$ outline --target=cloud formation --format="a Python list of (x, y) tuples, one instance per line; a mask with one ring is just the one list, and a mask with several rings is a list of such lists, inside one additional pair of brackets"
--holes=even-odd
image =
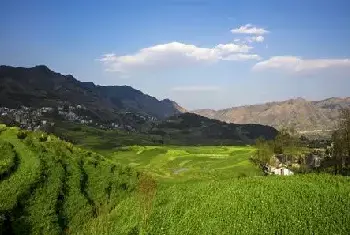
[(219, 44), (211, 48), (202, 47), (198, 47), (194, 45), (179, 43), (181, 42), (172, 42), (170, 43), (157, 45), (150, 47), (141, 49), (135, 54), (119, 56), (115, 54), (105, 54), (98, 60), (103, 63), (108, 71), (114, 71), (122, 73), (127, 73), (136, 69), (155, 67), (168, 67), (185, 64), (192, 62), (214, 62), (224, 60), (244, 61), (249, 60), (259, 60), (260, 56), (250, 53), (252, 47), (248, 45), (231, 43), (225, 44)]
[(248, 34), (257, 35), (261, 35), (269, 33), (269, 31), (263, 28), (258, 28), (255, 26), (251, 24), (247, 24), (243, 26), (238, 27), (240, 28), (231, 29), (231, 33), (236, 34)]
[(251, 41), (259, 42), (263, 42), (264, 41), (264, 37), (260, 35), (261, 36), (257, 36), (250, 38), (253, 40)]
[(174, 87), (171, 89), (172, 91), (187, 92), (202, 92), (213, 91), (217, 91), (221, 90), (221, 88), (217, 86), (204, 86), (198, 85), (200, 86), (186, 86)]
[(300, 57), (292, 56), (274, 56), (267, 60), (259, 62), (253, 66), (253, 70), (257, 71), (260, 70), (280, 70), (290, 72), (298, 72), (323, 69), (329, 68), (350, 67), (350, 59), (304, 59)]

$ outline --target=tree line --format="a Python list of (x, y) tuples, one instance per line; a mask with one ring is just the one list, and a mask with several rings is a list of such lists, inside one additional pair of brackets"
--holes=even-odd
[(267, 141), (262, 138), (258, 138), (255, 145), (257, 149), (256, 153), (252, 158), (252, 160), (262, 166), (270, 165), (273, 158), (273, 156), (280, 155), (290, 158), (291, 161), (305, 166), (306, 159), (305, 159), (308, 154), (317, 154), (321, 151), (322, 158), (321, 165), (319, 170), (330, 172), (335, 174), (350, 175), (350, 109), (341, 109), (340, 112), (335, 131), (332, 133), (330, 141), (326, 141), (327, 145), (320, 147), (319, 143), (315, 146), (314, 141), (319, 142), (319, 140), (309, 141), (305, 136), (299, 136), (293, 128), (283, 128), (279, 133), (274, 140)]
[(350, 108), (341, 110), (338, 122), (337, 129), (333, 132), (332, 137), (331, 159), (329, 159), (330, 164), (329, 165), (333, 166), (334, 174), (344, 174), (349, 175), (350, 171)]

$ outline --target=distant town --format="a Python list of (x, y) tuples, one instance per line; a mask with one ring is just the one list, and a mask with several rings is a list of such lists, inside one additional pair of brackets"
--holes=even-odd
[(5, 122), (15, 124), (24, 129), (35, 131), (55, 126), (55, 120), (71, 121), (76, 123), (89, 125), (98, 127), (102, 129), (120, 129), (130, 131), (136, 131), (135, 119), (143, 122), (156, 120), (153, 116), (143, 115), (131, 112), (122, 112), (120, 120), (116, 120), (106, 123), (81, 114), (86, 110), (86, 107), (82, 105), (62, 105), (55, 107), (47, 107), (35, 108), (23, 106), (17, 109), (4, 107), (0, 107), (0, 118)]

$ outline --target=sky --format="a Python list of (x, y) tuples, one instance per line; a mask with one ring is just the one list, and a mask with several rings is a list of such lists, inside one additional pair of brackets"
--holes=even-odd
[(146, 0), (76, 1), (1, 0), (0, 29), (0, 64), (14, 66), (28, 67), (45, 64), (54, 71), (64, 74), (71, 74), (80, 81), (90, 81), (100, 85), (129, 85), (159, 99), (170, 98), (188, 110), (204, 108), (218, 109), (302, 97), (309, 100), (317, 100), (335, 96), (343, 97), (350, 96), (350, 0), (266, 0)]

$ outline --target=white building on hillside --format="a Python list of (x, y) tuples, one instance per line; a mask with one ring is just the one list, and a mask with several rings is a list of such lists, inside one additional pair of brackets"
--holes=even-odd
[(281, 166), (283, 167), (277, 167), (269, 166), (268, 169), (268, 171), (272, 174), (286, 176), (290, 175), (294, 175), (294, 173), (290, 170), (288, 168)]

